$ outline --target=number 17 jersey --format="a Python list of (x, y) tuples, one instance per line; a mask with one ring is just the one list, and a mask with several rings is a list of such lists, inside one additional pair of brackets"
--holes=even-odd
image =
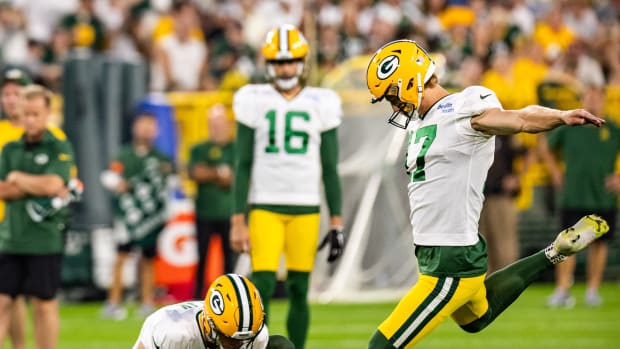
[(411, 209), (410, 218), (413, 229), (413, 240), (416, 245), (427, 246), (471, 246), (478, 242), (478, 223), (484, 198), (483, 189), (488, 170), (493, 161), (495, 145), (495, 140), (493, 136), (474, 130), (471, 125), (471, 118), (489, 109), (502, 107), (493, 91), (480, 86), (472, 86), (458, 93), (451, 94), (439, 100), (421, 118), (411, 122), (406, 161), (406, 166), (410, 181), (408, 187), (408, 191)]
[(292, 99), (286, 99), (270, 84), (251, 84), (245, 86), (234, 95), (233, 108), (236, 121), (254, 130), (254, 144), (250, 186), (248, 202), (252, 204), (314, 206), (320, 205), (321, 157), (320, 149), (322, 133), (337, 127), (341, 124), (342, 110), (340, 98), (336, 93), (328, 89), (313, 87), (305, 87)]

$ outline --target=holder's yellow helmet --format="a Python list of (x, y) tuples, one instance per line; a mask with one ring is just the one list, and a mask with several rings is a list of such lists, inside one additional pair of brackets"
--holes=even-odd
[[(262, 48), (262, 53), (267, 65), (267, 74), (269, 79), (274, 81), (277, 86), (284, 90), (288, 90), (300, 83), (300, 79), (304, 72), (305, 60), (309, 50), (309, 46), (304, 36), (296, 27), (286, 24), (270, 30), (267, 34), (264, 46)], [(294, 76), (277, 77), (273, 65), (285, 62), (297, 62), (297, 69)]]
[(204, 303), (204, 316), (201, 321), (207, 337), (221, 349), (240, 348), (246, 348), (250, 345), (264, 325), (264, 310), (259, 293), (253, 283), (243, 276), (235, 274), (225, 274), (214, 280), (207, 291)]
[(411, 118), (415, 116), (422, 100), (425, 85), (431, 78), (435, 70), (435, 64), (427, 52), (414, 41), (408, 40), (396, 40), (385, 45), (378, 50), (370, 60), (367, 70), (367, 85), (371, 94), (373, 103), (386, 99), (397, 109), (389, 118), (389, 123), (402, 128), (406, 128)]

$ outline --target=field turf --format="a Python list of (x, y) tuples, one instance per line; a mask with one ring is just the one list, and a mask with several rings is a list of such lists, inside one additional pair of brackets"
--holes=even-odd
[[(576, 285), (573, 292), (577, 299), (577, 305), (572, 309), (548, 309), (543, 305), (553, 286), (546, 284), (535, 285), (526, 291), (517, 302), (481, 333), (469, 334), (461, 330), (451, 320), (447, 321), (422, 341), (416, 348), (485, 349), (546, 349), (550, 348), (573, 349), (611, 349), (620, 348), (620, 283), (606, 283), (601, 290), (605, 303), (601, 308), (589, 308), (583, 305), (584, 285)], [(311, 326), (307, 349), (331, 349), (366, 348), (367, 341), (377, 326), (390, 311), (394, 304), (335, 304), (325, 305), (313, 304)], [(111, 349), (131, 347), (140, 330), (141, 320), (131, 315), (124, 322), (99, 319), (98, 312), (101, 304), (97, 303), (81, 304), (61, 304), (61, 333), (58, 349)], [(274, 302), (270, 333), (284, 333), (284, 315), (286, 303)], [(33, 348), (31, 324), (28, 328), (29, 348)]]

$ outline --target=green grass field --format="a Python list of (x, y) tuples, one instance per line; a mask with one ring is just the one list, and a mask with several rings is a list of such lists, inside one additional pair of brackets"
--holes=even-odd
[[(578, 302), (575, 308), (550, 310), (544, 307), (545, 298), (551, 291), (551, 285), (535, 285), (526, 291), (518, 301), (480, 334), (469, 334), (462, 331), (451, 321), (447, 321), (421, 342), (417, 348), (468, 349), (546, 349), (550, 348), (573, 349), (611, 349), (620, 348), (620, 283), (607, 283), (600, 289), (606, 303), (601, 308), (588, 308), (582, 304), (584, 286), (578, 285), (573, 289)], [(394, 304), (316, 305), (312, 305), (312, 321), (307, 349), (331, 349), (366, 348), (367, 341), (377, 326), (392, 308)], [(125, 321), (101, 320), (98, 315), (100, 303), (83, 304), (63, 304), (61, 308), (61, 333), (58, 349), (93, 349), (130, 348), (140, 330), (141, 320), (131, 316)], [(270, 333), (284, 333), (285, 303), (277, 302), (273, 304), (273, 313)], [(35, 348), (30, 340), (29, 348)], [(28, 336), (32, 338), (30, 326)]]

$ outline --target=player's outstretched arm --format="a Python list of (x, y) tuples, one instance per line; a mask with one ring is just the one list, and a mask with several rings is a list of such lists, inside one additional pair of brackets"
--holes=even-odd
[(577, 109), (565, 111), (534, 105), (516, 110), (505, 110), (497, 108), (489, 109), (479, 115), (472, 117), (471, 124), (474, 129), (488, 134), (497, 135), (502, 135), (513, 134), (522, 132), (531, 133), (537, 133), (551, 130), (562, 125), (579, 125), (592, 124), (596, 126), (600, 126), (606, 122), (603, 119), (595, 116), (583, 109)]

